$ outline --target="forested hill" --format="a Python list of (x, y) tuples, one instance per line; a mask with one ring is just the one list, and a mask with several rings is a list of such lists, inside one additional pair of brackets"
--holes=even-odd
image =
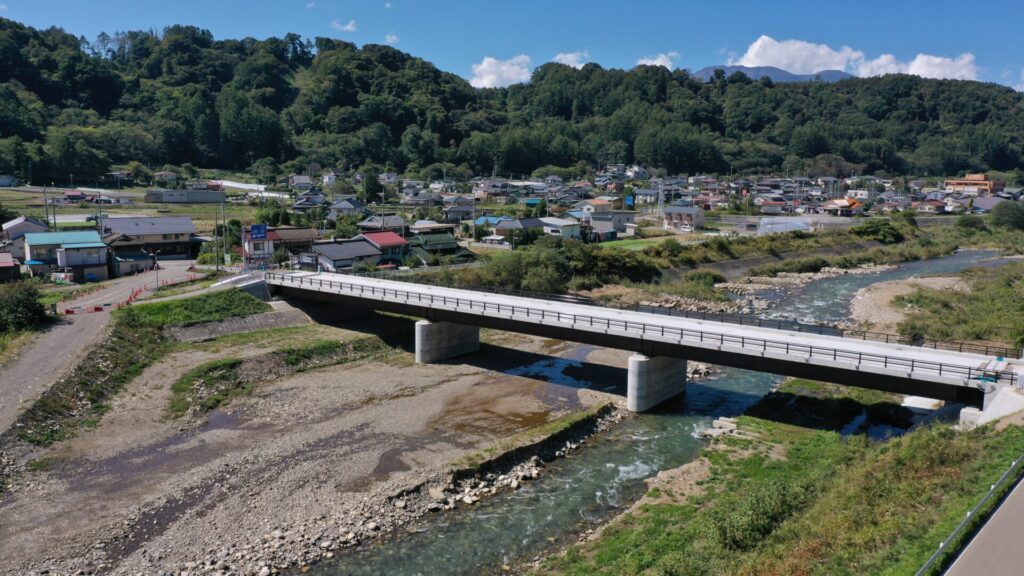
[(161, 33), (133, 31), (85, 41), (57, 29), (37, 30), (0, 18), (0, 172), (26, 176), (31, 164), (34, 181), (61, 180), (73, 172), (82, 183), (107, 171), (111, 164), (180, 165), (249, 169), (268, 176), (316, 162), (324, 166), (387, 168), (427, 175), (446, 167), (450, 173), (529, 173), (545, 164), (571, 168), (579, 163), (637, 162), (678, 172), (780, 171), (820, 173), (877, 172), (941, 175), (971, 170), (1007, 171), (1024, 168), (1024, 96), (1007, 87), (975, 82), (929, 80), (903, 75), (825, 83), (778, 84), (719, 73), (705, 84), (684, 71), (642, 66), (625, 72), (589, 64), (579, 70), (555, 63), (537, 68), (530, 83), (503, 89), (475, 89), (459, 76), (439, 71), (432, 64), (384, 45), (363, 46), (326, 38), (307, 40), (295, 35), (269, 39), (215, 40), (208, 31), (188, 26), (171, 26)]

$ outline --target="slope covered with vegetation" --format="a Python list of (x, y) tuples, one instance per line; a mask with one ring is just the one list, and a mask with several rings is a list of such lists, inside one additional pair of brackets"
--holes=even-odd
[(580, 69), (552, 63), (537, 68), (531, 82), (504, 89), (474, 89), (463, 79), (388, 46), (358, 46), (330, 38), (304, 39), (295, 34), (269, 39), (216, 40), (209, 31), (189, 26), (171, 26), (162, 31), (128, 31), (86, 40), (57, 29), (38, 30), (0, 18), (0, 173), (14, 173), (37, 181), (64, 180), (73, 172), (79, 182), (95, 182), (113, 164), (131, 163), (137, 177), (165, 164), (248, 169), (262, 179), (315, 164), (372, 170), (389, 168), (423, 175), (516, 172), (579, 172), (582, 165), (634, 161), (679, 172), (805, 171), (840, 175), (856, 171), (939, 175), (971, 170), (1019, 171), (1024, 167), (1021, 136), (1024, 132), (1024, 96), (1004, 86), (974, 82), (933, 80), (903, 75), (841, 81), (781, 84), (719, 74), (705, 84), (683, 71), (641, 65), (627, 72), (589, 64)]

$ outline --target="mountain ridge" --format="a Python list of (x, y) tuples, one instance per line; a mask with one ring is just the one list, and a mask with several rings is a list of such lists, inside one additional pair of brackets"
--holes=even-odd
[(757, 80), (767, 76), (774, 82), (802, 82), (820, 80), (826, 82), (834, 82), (855, 77), (851, 74), (838, 70), (824, 70), (809, 74), (796, 74), (777, 67), (767, 66), (750, 67), (739, 65), (715, 65), (705, 67), (693, 73), (693, 77), (697, 78), (706, 82), (710, 80), (717, 69), (722, 69), (727, 77), (736, 72), (742, 72), (752, 79)]

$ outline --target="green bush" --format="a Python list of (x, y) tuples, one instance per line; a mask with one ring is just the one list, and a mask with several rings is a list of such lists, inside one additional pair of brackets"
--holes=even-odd
[(992, 210), (992, 222), (995, 226), (1019, 230), (1024, 230), (1024, 204), (1013, 201), (1005, 201), (997, 204)]
[(26, 281), (0, 284), (0, 334), (21, 330), (31, 329), (40, 325), (48, 319), (45, 308), (40, 301), (41, 294), (37, 287), (31, 283)]
[(723, 275), (713, 270), (705, 269), (696, 269), (688, 272), (685, 276), (686, 281), (704, 284), (711, 286), (720, 283), (726, 282), (727, 278)]
[(875, 240), (883, 244), (894, 244), (904, 241), (904, 235), (890, 222), (886, 220), (870, 220), (851, 229), (853, 233), (861, 237)]
[(237, 289), (230, 289), (188, 298), (163, 302), (136, 305), (118, 310), (118, 314), (130, 316), (145, 324), (158, 327), (165, 326), (184, 326), (236, 317), (242, 317), (269, 311), (270, 306), (244, 291)]

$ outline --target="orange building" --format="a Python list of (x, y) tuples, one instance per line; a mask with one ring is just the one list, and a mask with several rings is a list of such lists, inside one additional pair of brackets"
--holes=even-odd
[(967, 174), (961, 179), (953, 179), (945, 180), (944, 189), (948, 192), (974, 193), (991, 195), (1004, 189), (1005, 183), (990, 180), (986, 174)]

